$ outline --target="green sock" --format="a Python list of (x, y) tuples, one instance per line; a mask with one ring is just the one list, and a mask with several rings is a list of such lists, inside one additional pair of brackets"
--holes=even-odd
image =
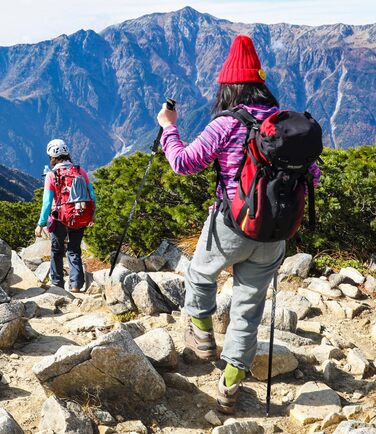
[(193, 324), (201, 330), (204, 331), (208, 331), (212, 329), (213, 327), (212, 318), (210, 315), (209, 317), (203, 318), (199, 318), (191, 317), (191, 320)]
[(246, 372), (245, 371), (235, 367), (228, 363), (226, 366), (225, 371), (225, 385), (226, 387), (230, 387), (245, 378), (246, 374)]

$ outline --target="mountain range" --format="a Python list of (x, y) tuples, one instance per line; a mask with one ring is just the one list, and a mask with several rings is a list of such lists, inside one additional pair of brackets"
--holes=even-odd
[(45, 146), (49, 139), (59, 137), (65, 139), (71, 147), (74, 160), (90, 170), (108, 163), (116, 154), (148, 149), (157, 133), (156, 115), (167, 95), (178, 101), (179, 124), (183, 140), (187, 142), (195, 137), (204, 127), (210, 118), (210, 112), (217, 90), (216, 78), (234, 37), (239, 33), (251, 35), (267, 75), (267, 84), (278, 98), (282, 107), (301, 111), (308, 110), (321, 124), (324, 131), (324, 145), (332, 147), (347, 147), (376, 143), (376, 24), (357, 26), (340, 24), (315, 27), (284, 24), (253, 24), (233, 23), (187, 7), (176, 12), (151, 14), (112, 26), (99, 33), (89, 30), (34, 44), (25, 44), (0, 48), (0, 148), (2, 163), (39, 177), (46, 161)]
[(7, 201), (11, 202), (18, 201), (31, 201), (34, 195), (34, 190), (43, 186), (41, 181), (16, 169), (12, 169), (0, 164), (0, 201)]

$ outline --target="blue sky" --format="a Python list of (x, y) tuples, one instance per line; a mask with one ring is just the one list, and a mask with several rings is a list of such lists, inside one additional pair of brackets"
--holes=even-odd
[(128, 0), (3, 0), (0, 15), (0, 45), (12, 45), (18, 43), (31, 43), (46, 39), (50, 39), (64, 33), (69, 34), (83, 28), (99, 31), (110, 25), (153, 12), (166, 12), (179, 9), (185, 6), (190, 6), (201, 12), (207, 12), (217, 17), (236, 22), (252, 23), (257, 22), (269, 23), (286, 22), (294, 24), (320, 25), (340, 22), (350, 24), (367, 24), (376, 22), (376, 0), (370, 0), (209, 0), (177, 0), (173, 2), (165, 0), (152, 0), (146, 1)]

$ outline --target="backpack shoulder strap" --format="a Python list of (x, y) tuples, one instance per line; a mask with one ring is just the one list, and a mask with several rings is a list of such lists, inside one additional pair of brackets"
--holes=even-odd
[(217, 114), (214, 118), (215, 119), (222, 116), (229, 116), (234, 118), (240, 121), (247, 129), (251, 130), (251, 129), (259, 126), (261, 122), (258, 120), (252, 115), (249, 112), (242, 108), (234, 108), (236, 109), (231, 109), (223, 111)]

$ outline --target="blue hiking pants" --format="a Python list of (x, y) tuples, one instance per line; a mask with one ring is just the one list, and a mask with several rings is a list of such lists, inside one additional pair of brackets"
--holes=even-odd
[(52, 284), (64, 288), (64, 273), (63, 262), (65, 251), (64, 241), (68, 237), (67, 252), (66, 250), (69, 266), (69, 287), (80, 289), (83, 287), (85, 280), (81, 257), (81, 243), (84, 233), (84, 228), (76, 229), (70, 229), (68, 228), (60, 222), (56, 222), (56, 228), (52, 234), (51, 249), (51, 263), (50, 276)]

